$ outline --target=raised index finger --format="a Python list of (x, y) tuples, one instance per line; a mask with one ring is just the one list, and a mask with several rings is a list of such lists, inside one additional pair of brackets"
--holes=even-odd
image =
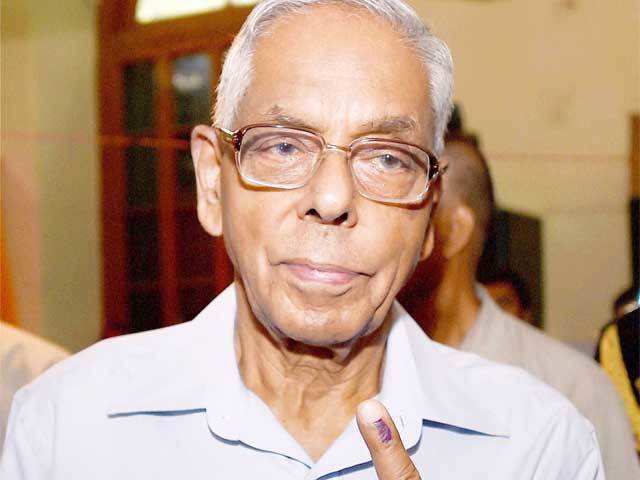
[(403, 445), (396, 428), (389, 414), (382, 404), (376, 400), (367, 400), (359, 405), (356, 416), (359, 429), (369, 449), (379, 480), (419, 480), (420, 476)]

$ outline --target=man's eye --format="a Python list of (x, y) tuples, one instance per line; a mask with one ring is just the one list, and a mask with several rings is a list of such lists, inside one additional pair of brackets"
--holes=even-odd
[(376, 161), (380, 167), (386, 170), (391, 170), (402, 169), (407, 168), (407, 164), (403, 160), (396, 156), (386, 153), (388, 154), (383, 154), (377, 157)]
[(296, 147), (290, 143), (284, 142), (280, 142), (273, 146), (272, 147), (273, 150), (279, 154), (284, 155), (290, 155), (296, 153), (297, 149), (297, 147)]

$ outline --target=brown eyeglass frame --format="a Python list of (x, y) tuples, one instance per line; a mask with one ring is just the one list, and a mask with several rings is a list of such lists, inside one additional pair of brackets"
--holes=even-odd
[[(374, 142), (382, 142), (413, 147), (424, 153), (429, 161), (426, 184), (423, 191), (413, 200), (395, 200), (367, 195), (358, 190), (361, 195), (371, 200), (383, 203), (403, 205), (412, 205), (422, 203), (426, 197), (432, 183), (446, 171), (446, 165), (442, 169), (436, 156), (421, 146), (411, 143), (392, 139), (373, 137), (361, 137), (354, 140), (347, 146), (328, 144), (321, 134), (313, 130), (300, 127), (293, 127), (279, 124), (263, 123), (250, 124), (233, 131), (214, 125), (215, 130), (220, 133), (222, 140), (231, 145), (234, 150), (236, 167), (242, 178), (250, 183), (260, 186), (271, 186), (244, 177), (239, 162), (239, 153), (243, 138), (247, 131), (256, 128), (279, 128), (304, 132), (313, 135), (322, 141), (322, 153), (328, 149), (340, 150), (347, 154), (347, 161), (350, 161), (351, 152), (354, 146)], [(290, 189), (300, 188), (305, 185), (297, 186)], [(273, 186), (272, 188), (286, 188)]]

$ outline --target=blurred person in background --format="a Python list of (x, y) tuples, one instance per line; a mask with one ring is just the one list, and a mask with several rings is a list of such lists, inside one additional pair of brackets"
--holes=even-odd
[(533, 319), (531, 307), (531, 299), (529, 291), (525, 281), (515, 271), (509, 270), (501, 270), (491, 275), (487, 278), (483, 279), (482, 283), (486, 290), (499, 307), (506, 312), (528, 323), (533, 324)]
[(14, 395), (20, 388), (29, 383), (54, 364), (65, 358), (70, 354), (60, 347), (23, 330), (4, 322), (0, 321), (0, 452), (1, 454), (11, 403)]
[(609, 376), (624, 403), (625, 409), (630, 420), (635, 436), (637, 452), (640, 456), (640, 300), (637, 289), (630, 294), (620, 296), (614, 304), (616, 315), (615, 320), (606, 325), (603, 329), (597, 344), (596, 359)]
[(640, 287), (636, 287), (627, 290), (617, 297), (614, 303), (613, 309), (614, 313), (614, 318), (618, 319), (628, 314), (640, 309)]
[(474, 137), (459, 132), (448, 139), (442, 159), (447, 168), (443, 181), (443, 195), (434, 217), (435, 243), (432, 255), (418, 266), (414, 275), (399, 297), (401, 303), (432, 339), (461, 350), (474, 353), (495, 361), (521, 367), (568, 397), (585, 417), (595, 426), (602, 453), (607, 478), (621, 480), (640, 479), (640, 467), (635, 454), (633, 435), (621, 401), (606, 375), (592, 360), (501, 309), (476, 279), (476, 272), (494, 209), (494, 192), (487, 162)]

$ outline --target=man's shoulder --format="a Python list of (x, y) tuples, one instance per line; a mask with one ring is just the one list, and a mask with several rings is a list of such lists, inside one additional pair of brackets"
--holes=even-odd
[(465, 352), (428, 340), (424, 342), (414, 338), (414, 348), (431, 350), (431, 355), (436, 355), (440, 367), (437, 371), (432, 368), (424, 369), (419, 366), (423, 383), (436, 381), (440, 388), (449, 390), (448, 401), (454, 402), (457, 410), (470, 409), (480, 415), (484, 412), (499, 420), (512, 435), (520, 436), (537, 434), (542, 435), (553, 425), (563, 425), (584, 442), (585, 448), (591, 441), (593, 427), (577, 410), (565, 396), (520, 367), (498, 363), (469, 352)]
[(464, 385), (470, 395), (489, 405), (495, 405), (506, 411), (526, 413), (530, 408), (538, 412), (538, 406), (544, 406), (539, 412), (547, 412), (550, 416), (555, 411), (566, 410), (566, 406), (573, 407), (565, 396), (524, 369), (519, 367), (495, 362), (475, 354), (461, 351), (437, 344), (436, 348), (452, 367), (451, 373), (460, 385)]
[(538, 329), (496, 308), (489, 320), (492, 324), (490, 329), (496, 329), (495, 336), (499, 338), (500, 345), (491, 348), (500, 350), (491, 354), (479, 353), (490, 359), (507, 363), (512, 366), (524, 370), (550, 390), (560, 394), (574, 407), (592, 423), (597, 424), (602, 413), (621, 408), (610, 379), (594, 360)]
[(83, 398), (89, 401), (92, 396), (106, 401), (113, 391), (119, 395), (126, 394), (127, 389), (132, 388), (141, 379), (151, 379), (180, 361), (187, 351), (188, 339), (193, 337), (193, 326), (191, 321), (186, 323), (154, 330), (104, 339), (54, 365), (28, 385), (22, 389), (21, 395), (28, 397), (46, 398), (53, 401), (65, 397)]
[(550, 385), (571, 399), (579, 393), (584, 395), (588, 389), (596, 394), (600, 390), (609, 390), (610, 382), (606, 375), (595, 361), (580, 352), (534, 327), (498, 309), (491, 321), (500, 323), (500, 327), (504, 334), (504, 343), (509, 341), (510, 345), (505, 345), (505, 350), (511, 350), (513, 355), (510, 364), (523, 368), (544, 382)]
[(458, 360), (454, 361), (458, 387), (465, 390), (467, 403), (476, 405), (500, 418), (507, 426), (510, 438), (529, 444), (535, 449), (547, 444), (555, 444), (560, 450), (570, 443), (576, 452), (581, 452), (585, 455), (597, 446), (594, 426), (563, 393), (546, 384), (525, 370), (518, 367), (496, 363), (470, 353), (455, 351), (451, 355), (463, 355)]
[(192, 320), (162, 328), (105, 339), (68, 358), (56, 365), (27, 387), (35, 392), (54, 394), (63, 390), (77, 391), (82, 395), (89, 395), (92, 391), (102, 395), (107, 388), (123, 397), (133, 388), (140, 392), (143, 387), (150, 394), (155, 387), (161, 389), (167, 386), (167, 378), (172, 378), (173, 390), (200, 379), (199, 375), (203, 368), (203, 364), (212, 362), (211, 352), (228, 349), (232, 339), (235, 314), (235, 293), (232, 285), (220, 294)]

